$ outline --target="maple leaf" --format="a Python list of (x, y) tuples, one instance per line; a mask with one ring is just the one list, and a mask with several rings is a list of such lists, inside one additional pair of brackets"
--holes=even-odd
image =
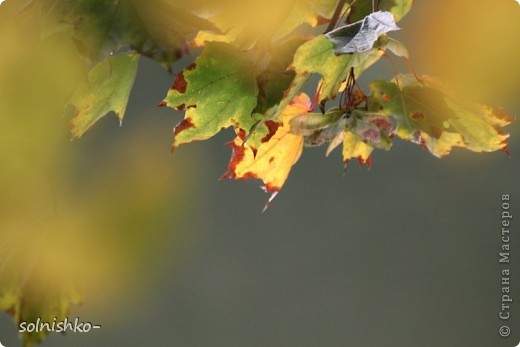
[(290, 132), (290, 122), (294, 117), (302, 114), (308, 112), (311, 104), (309, 97), (304, 94), (299, 94), (285, 109), (281, 116), (282, 123), (270, 137), (255, 150), (248, 143), (244, 143), (244, 134), (242, 130), (234, 140), (228, 144), (233, 150), (228, 172), (223, 175), (223, 178), (238, 179), (248, 179), (253, 178), (262, 180), (265, 185), (263, 190), (272, 193), (265, 207), (266, 208), (280, 190), (285, 182), (293, 165), (297, 162), (302, 152), (303, 146), (303, 136), (299, 135), (295, 135)]
[(103, 61), (90, 70), (88, 74), (88, 81), (82, 84), (78, 87), (69, 101), (69, 103), (75, 107), (75, 115), (69, 124), (71, 131), (72, 138), (79, 138), (96, 122), (110, 111), (114, 111), (121, 122), (122, 122), (128, 101), (129, 95), (136, 76), (139, 55), (135, 53), (120, 53)]
[(207, 45), (201, 55), (195, 60), (194, 64), (177, 74), (173, 85), (164, 101), (163, 105), (181, 110), (186, 109), (185, 119), (176, 126), (174, 131), (175, 135), (172, 149), (189, 142), (208, 139), (216, 134), (222, 129), (232, 126), (236, 128), (249, 130), (256, 121), (251, 112), (256, 107), (258, 88), (256, 82), (255, 70), (246, 53), (227, 43), (212, 43)]
[(466, 103), (454, 97), (436, 81), (429, 77), (421, 77), (418, 81), (413, 75), (399, 75), (393, 82), (381, 81), (375, 81), (370, 86), (372, 93), (370, 100), (370, 108), (394, 117), (397, 121), (397, 136), (406, 140), (420, 143), (434, 155), (440, 157), (448, 155), (453, 147), (458, 146), (477, 152), (487, 152), (506, 149), (508, 136), (501, 128), (511, 123), (512, 119), (500, 109), (492, 106), (473, 104)]

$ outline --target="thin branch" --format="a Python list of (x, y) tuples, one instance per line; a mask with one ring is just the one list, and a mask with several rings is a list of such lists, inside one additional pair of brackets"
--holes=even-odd
[(408, 118), (408, 112), (407, 112), (405, 103), (399, 81), (396, 67), (393, 61), (389, 55), (383, 49), (383, 55), (387, 58), (391, 65), (393, 72), (395, 76), (395, 82), (400, 96), (401, 102), (403, 109), (404, 117), (406, 121), (406, 124), (409, 129), (411, 129), (411, 125)]
[(348, 17), (347, 13), (349, 13), (351, 8), (357, 1), (358, 0), (352, 0), (348, 5), (343, 11), (338, 22), (338, 23), (342, 21), (343, 17), (345, 17), (345, 24), (349, 24), (348, 21)]
[(341, 13), (344, 6), (346, 2), (346, 0), (340, 0), (330, 21), (328, 26), (324, 33), (325, 34), (333, 30), (337, 24)]
[(417, 81), (421, 83), (423, 83), (421, 79), (418, 76), (414, 67), (409, 59), (405, 57), (403, 57), (403, 58), (407, 65), (409, 69), (412, 73)]

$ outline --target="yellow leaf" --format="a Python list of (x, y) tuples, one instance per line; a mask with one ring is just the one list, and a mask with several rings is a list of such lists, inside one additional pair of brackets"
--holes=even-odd
[(360, 164), (366, 164), (369, 168), (371, 164), (370, 156), (374, 148), (371, 146), (363, 142), (357, 135), (350, 131), (346, 131), (345, 136), (343, 142), (343, 148), (342, 153), (345, 164), (347, 164), (352, 158), (356, 158)]
[(248, 179), (253, 178), (262, 180), (265, 185), (264, 190), (272, 193), (270, 201), (282, 187), (286, 180), (292, 167), (300, 157), (303, 147), (303, 136), (290, 133), (290, 120), (294, 117), (310, 111), (311, 102), (309, 98), (306, 94), (299, 94), (285, 109), (281, 116), (282, 124), (267, 120), (266, 124), (270, 130), (269, 134), (262, 139), (262, 143), (256, 150), (247, 143), (244, 144), (245, 131), (240, 131), (234, 141), (228, 144), (233, 150), (228, 172), (222, 178), (239, 179)]

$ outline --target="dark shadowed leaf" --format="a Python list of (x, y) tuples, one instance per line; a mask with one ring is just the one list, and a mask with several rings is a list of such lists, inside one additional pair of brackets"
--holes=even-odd
[[(362, 19), (371, 13), (378, 11), (387, 11), (392, 13), (396, 22), (400, 21), (410, 10), (413, 4), (413, 0), (380, 0), (376, 2), (372, 0), (359, 0), (354, 2), (347, 18), (348, 23), (353, 23), (358, 21)], [(377, 9), (372, 7), (377, 3)]]
[(44, 0), (46, 6), (43, 10), (47, 12), (58, 23), (67, 23), (72, 29), (72, 36), (84, 56), (94, 63), (113, 53), (125, 48), (130, 48), (157, 61), (167, 68), (171, 67), (172, 63), (185, 53), (187, 49), (186, 40), (190, 37), (194, 37), (199, 30), (217, 30), (214, 26), (205, 20), (194, 15), (185, 10), (178, 4), (161, 0), (114, 0), (110, 1), (100, 0), (82, 0), (56, 1)]

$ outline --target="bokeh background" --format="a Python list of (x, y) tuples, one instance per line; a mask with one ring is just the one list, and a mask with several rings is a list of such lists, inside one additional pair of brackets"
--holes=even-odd
[[(517, 121), (510, 126), (510, 158), (502, 152), (479, 154), (457, 149), (447, 158), (437, 159), (418, 146), (397, 141), (390, 152), (375, 151), (371, 171), (351, 163), (344, 178), (340, 152), (324, 158), (325, 148), (307, 148), (280, 194), (265, 213), (260, 213), (266, 199), (257, 182), (218, 181), (226, 170), (231, 150), (223, 144), (233, 137), (231, 129), (210, 140), (182, 147), (170, 156), (171, 129), (183, 116), (171, 110), (155, 108), (171, 84), (171, 77), (158, 65), (143, 57), (122, 128), (115, 117), (105, 117), (79, 141), (68, 141), (65, 118), (58, 117), (39, 91), (46, 88), (65, 89), (73, 82), (77, 68), (66, 47), (55, 55), (63, 58), (61, 62), (33, 57), (28, 61), (9, 61), (4, 53), (19, 48), (14, 37), (9, 47), (2, 47), (0, 95), (1, 134), (0, 203), (2, 210), (0, 253), (21, 246), (33, 263), (47, 265), (45, 275), (50, 284), (64, 270), (86, 280), (84, 305), (74, 307), (70, 315), (103, 327), (87, 334), (50, 335), (43, 346), (379, 346), (465, 347), (516, 346), (520, 338), (520, 304), (515, 302), (509, 323), (514, 332), (507, 340), (498, 335), (501, 288), (498, 258), (500, 243), (500, 195), (511, 194), (514, 217), (520, 216), (520, 127)], [(489, 1), (417, 1), (410, 14), (398, 24), (403, 30), (391, 35), (407, 44), (417, 73), (436, 75), (467, 97), (501, 105), (512, 117), (520, 114), (519, 77), (520, 5), (513, 0)], [(520, 301), (520, 236), (516, 218), (512, 228), (512, 296)], [(0, 313), (0, 341), (7, 347), (20, 346), (11, 316)], [(383, 59), (362, 77), (361, 83), (393, 76), (391, 65)], [(47, 249), (48, 257), (31, 259), (42, 248)], [(19, 99), (6, 99), (15, 89)], [(174, 66), (177, 70), (187, 63), (185, 59)], [(406, 65), (396, 62), (401, 71), (406, 71)]]

